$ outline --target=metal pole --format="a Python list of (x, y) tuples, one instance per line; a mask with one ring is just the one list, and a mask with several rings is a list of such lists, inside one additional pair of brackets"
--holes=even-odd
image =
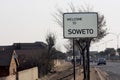
[(87, 42), (87, 80), (90, 80), (90, 66), (89, 53), (89, 48), (90, 44), (88, 40)]
[(73, 62), (74, 60), (73, 66), (73, 70), (74, 80), (75, 80), (75, 58), (74, 47), (74, 37), (73, 39)]

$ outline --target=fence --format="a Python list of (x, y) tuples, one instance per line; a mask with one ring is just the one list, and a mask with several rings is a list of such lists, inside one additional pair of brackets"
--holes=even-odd
[(0, 80), (16, 80), (16, 76), (15, 75), (11, 75), (6, 77), (1, 77)]
[(32, 68), (21, 71), (18, 72), (18, 75), (13, 75), (12, 75), (5, 77), (0, 78), (0, 80), (17, 80), (16, 77), (17, 76), (18, 78), (18, 80), (36, 80), (38, 79), (38, 69), (39, 68), (35, 67), (33, 68)]
[(18, 80), (37, 80), (38, 78), (38, 68), (36, 67), (22, 71), (18, 72)]

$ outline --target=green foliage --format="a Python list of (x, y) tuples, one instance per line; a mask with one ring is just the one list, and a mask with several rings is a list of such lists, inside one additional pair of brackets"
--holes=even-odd
[(119, 54), (119, 58), (120, 56), (120, 48), (118, 48), (117, 51)]
[(118, 47), (117, 52), (120, 53), (120, 48), (119, 49)]
[(104, 53), (109, 56), (115, 56), (116, 52), (114, 48), (107, 48)]

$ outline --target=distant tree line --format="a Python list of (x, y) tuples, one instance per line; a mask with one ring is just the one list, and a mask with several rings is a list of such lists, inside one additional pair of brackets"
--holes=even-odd
[(120, 56), (116, 54), (119, 53), (120, 53), (120, 51), (118, 49), (117, 51), (113, 48), (106, 48), (105, 50), (100, 52), (96, 54), (95, 54), (98, 58), (101, 57), (111, 60), (116, 60), (120, 59), (119, 57)]

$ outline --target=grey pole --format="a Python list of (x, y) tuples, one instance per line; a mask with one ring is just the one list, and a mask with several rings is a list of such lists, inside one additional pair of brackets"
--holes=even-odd
[(74, 37), (73, 40), (73, 70), (74, 80), (75, 80), (75, 58), (74, 47)]
[(87, 55), (86, 53), (87, 60), (87, 80), (90, 80), (90, 63), (89, 56), (89, 52), (90, 40), (88, 40), (87, 43), (87, 50), (86, 48), (87, 52), (86, 51)]

